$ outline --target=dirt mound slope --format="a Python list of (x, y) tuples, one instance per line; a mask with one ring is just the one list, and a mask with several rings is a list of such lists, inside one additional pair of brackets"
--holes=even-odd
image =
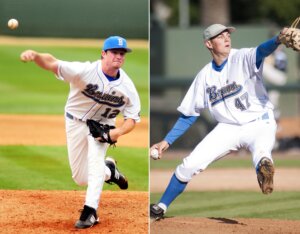
[[(0, 227), (1, 225), (0, 233), (12, 234), (19, 233), (25, 234), (30, 233), (63, 233), (78, 233), (78, 230), (74, 228), (74, 224), (80, 215), (79, 210), (83, 206), (85, 191), (27, 191), (5, 190), (0, 190)], [(89, 229), (82, 230), (82, 233), (112, 233), (133, 234), (148, 233), (148, 192), (128, 192), (122, 191), (114, 192), (105, 190), (102, 194), (98, 214), (100, 218), (100, 223)]]
[(162, 220), (151, 223), (150, 228), (150, 233), (157, 234), (165, 234), (170, 233), (175, 234), (190, 233), (188, 234), (197, 233), (213, 234), (220, 233), (224, 234), (229, 233), (237, 233), (241, 234), (248, 233), (253, 233), (274, 234), (285, 233), (294, 234), (299, 233), (300, 227), (300, 221), (284, 220), (260, 219), (251, 219), (239, 218), (235, 219), (211, 217), (209, 218), (202, 218), (180, 217), (173, 217), (169, 218), (166, 218)]

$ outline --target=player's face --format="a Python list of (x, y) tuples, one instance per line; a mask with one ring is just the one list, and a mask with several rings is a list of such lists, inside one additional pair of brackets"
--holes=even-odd
[(231, 48), (231, 40), (230, 33), (227, 31), (225, 31), (223, 32), (212, 39), (211, 38), (212, 49), (213, 49), (215, 53), (229, 53)]
[(107, 50), (105, 53), (105, 51), (102, 53), (103, 59), (105, 62), (107, 66), (112, 68), (117, 69), (121, 68), (123, 64), (124, 64), (126, 51), (125, 50), (117, 49), (113, 49), (111, 50)]

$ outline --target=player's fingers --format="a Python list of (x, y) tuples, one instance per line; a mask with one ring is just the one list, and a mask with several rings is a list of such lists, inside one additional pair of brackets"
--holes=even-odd
[(169, 147), (169, 144), (165, 144), (163, 149), (162, 150), (162, 151), (166, 151)]
[(26, 53), (22, 54), (21, 53), (20, 59), (21, 57), (21, 61), (25, 62), (32, 61), (32, 56), (30, 54)]
[(151, 146), (150, 149), (151, 151), (155, 149), (159, 149), (158, 148), (157, 144), (155, 144)]
[(159, 146), (160, 150), (159, 150), (161, 154), (163, 152), (166, 151), (169, 147), (168, 141), (167, 143), (164, 139), (160, 144), (160, 148)]
[(286, 27), (285, 27), (281, 30), (281, 34), (285, 34), (287, 32), (288, 28)]
[(20, 60), (24, 62), (26, 62), (26, 56), (23, 52), (20, 56)]
[(159, 159), (162, 152), (160, 144), (162, 144), (160, 143), (162, 142), (155, 144), (150, 148), (150, 152), (154, 151), (152, 150), (157, 150), (159, 155)]
[(32, 61), (34, 60), (36, 53), (34, 51), (28, 50), (24, 52), (20, 55), (20, 57), (21, 61), (25, 62)]
[(161, 142), (158, 144), (157, 143), (157, 148), (155, 148), (159, 151), (158, 152), (160, 156), (163, 152), (164, 150), (165, 152), (165, 145), (163, 141)]

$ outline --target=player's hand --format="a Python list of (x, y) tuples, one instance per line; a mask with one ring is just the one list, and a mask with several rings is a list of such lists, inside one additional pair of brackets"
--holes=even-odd
[(159, 158), (161, 158), (163, 152), (167, 150), (169, 147), (169, 145), (167, 141), (164, 140), (160, 142), (153, 145), (152, 146), (150, 149), (150, 152), (155, 149), (158, 150)]
[(23, 52), (22, 52), (20, 56), (21, 61), (26, 62), (34, 61), (36, 57), (37, 53), (36, 51), (31, 50), (27, 50)]
[(121, 130), (118, 128), (114, 128), (116, 129), (111, 129), (109, 133), (110, 135), (111, 140), (113, 141), (117, 141), (118, 139), (122, 134), (121, 135)]
[[(117, 142), (118, 138), (121, 136), (120, 132), (118, 128), (114, 128), (116, 129), (111, 129), (109, 132), (110, 139), (115, 142)], [(104, 140), (102, 137), (96, 137), (98, 138), (94, 138), (99, 141), (100, 141), (100, 142)]]
[(285, 34), (287, 32), (288, 28), (289, 27), (284, 27), (280, 32), (281, 34)]

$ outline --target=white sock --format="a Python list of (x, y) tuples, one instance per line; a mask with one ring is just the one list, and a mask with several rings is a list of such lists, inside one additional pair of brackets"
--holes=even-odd
[(164, 212), (165, 214), (167, 210), (167, 206), (165, 204), (161, 203), (159, 203), (158, 206), (164, 210)]

